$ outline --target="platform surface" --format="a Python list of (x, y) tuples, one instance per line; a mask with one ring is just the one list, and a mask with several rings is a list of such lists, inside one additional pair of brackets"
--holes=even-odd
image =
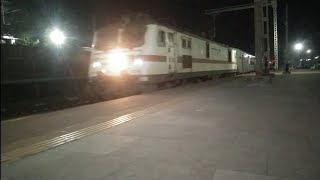
[(6, 121), (1, 123), (1, 159), (7, 158), (9, 160), (1, 163), (1, 179), (5, 180), (26, 179), (38, 180), (42, 179), (127, 180), (148, 180), (152, 179), (175, 180), (196, 180), (320, 180), (320, 73), (300, 72), (287, 75), (278, 74), (270, 80), (266, 79), (256, 80), (248, 76), (244, 75), (219, 81), (208, 81), (120, 99)]

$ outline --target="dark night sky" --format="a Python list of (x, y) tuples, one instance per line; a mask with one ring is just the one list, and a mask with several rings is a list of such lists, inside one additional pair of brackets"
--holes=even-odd
[[(57, 9), (63, 9), (71, 12), (75, 15), (72, 20), (78, 22), (72, 22), (78, 25), (84, 34), (90, 32), (90, 20), (93, 13), (97, 16), (98, 21), (100, 25), (106, 24), (116, 17), (128, 11), (149, 13), (152, 17), (166, 21), (175, 21), (178, 25), (189, 29), (195, 32), (208, 31), (212, 22), (210, 18), (202, 13), (204, 9), (216, 8), (253, 2), (253, 0), (161, 0), (92, 0), (88, 1), (70, 0), (32, 0), (33, 3), (27, 3), (37, 10), (46, 11), (51, 9), (53, 12)], [(284, 37), (284, 5), (286, 1), (289, 2), (289, 40), (291, 44), (297, 40), (304, 41), (310, 48), (320, 50), (320, 29), (319, 25), (316, 1), (312, 0), (307, 3), (300, 0), (278, 0), (279, 8), (279, 37), (280, 45), (283, 45)], [(234, 12), (219, 15), (217, 19), (217, 34), (216, 41), (232, 46), (237, 47), (252, 53), (254, 52), (254, 31), (253, 10), (246, 10), (242, 11)], [(60, 16), (60, 13), (55, 13), (54, 16)], [(53, 18), (51, 14), (48, 18)]]

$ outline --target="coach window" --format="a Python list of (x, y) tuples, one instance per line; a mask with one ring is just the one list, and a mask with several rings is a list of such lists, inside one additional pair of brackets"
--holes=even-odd
[(214, 56), (218, 56), (220, 53), (220, 49), (212, 48), (212, 53)]
[(230, 48), (228, 51), (228, 62), (232, 62), (232, 54)]
[(174, 34), (169, 32), (168, 35), (168, 39), (170, 44), (173, 44), (174, 40)]
[(191, 49), (191, 39), (183, 38), (182, 39), (182, 48), (187, 49)]
[(206, 58), (210, 58), (210, 47), (209, 42), (206, 42)]
[(158, 36), (158, 46), (164, 47), (165, 45), (166, 47), (166, 43), (165, 40), (166, 42), (165, 38), (166, 40), (165, 36), (165, 32), (161, 30), (160, 29)]
[(183, 48), (187, 48), (187, 44), (186, 39), (183, 38), (182, 41), (182, 46)]
[(250, 65), (255, 65), (255, 63), (254, 59), (250, 59)]
[(191, 49), (191, 39), (187, 41), (187, 48), (190, 49)]

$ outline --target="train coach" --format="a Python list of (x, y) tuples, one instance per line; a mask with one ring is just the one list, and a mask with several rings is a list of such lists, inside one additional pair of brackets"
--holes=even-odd
[(255, 57), (239, 49), (230, 47), (183, 31), (156, 23), (148, 24), (135, 24), (123, 26), (110, 26), (99, 30), (95, 32), (91, 54), (89, 72), (89, 77), (92, 81), (98, 79), (101, 83), (101, 79), (124, 79), (141, 83), (160, 83), (181, 80), (194, 77), (211, 77), (229, 74), (244, 73), (254, 71)]

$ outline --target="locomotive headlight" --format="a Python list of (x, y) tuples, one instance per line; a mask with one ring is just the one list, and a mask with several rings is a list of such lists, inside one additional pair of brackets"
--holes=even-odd
[(144, 62), (143, 61), (141, 58), (136, 58), (138, 59), (134, 59), (133, 64), (136, 66), (142, 66)]
[(97, 68), (101, 67), (101, 63), (99, 62), (94, 62), (92, 65), (93, 68)]
[(105, 74), (107, 71), (104, 69), (102, 69), (101, 72)]
[(109, 54), (109, 58), (108, 60), (111, 73), (112, 72), (116, 74), (120, 74), (122, 71), (127, 69), (128, 67), (128, 58), (124, 52), (123, 52), (119, 49), (115, 49)]

